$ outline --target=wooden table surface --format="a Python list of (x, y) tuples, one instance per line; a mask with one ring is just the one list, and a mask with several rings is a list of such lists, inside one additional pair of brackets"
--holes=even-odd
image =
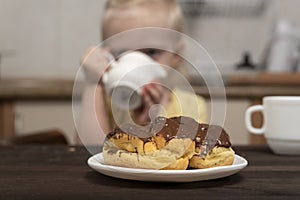
[(0, 199), (98, 199), (149, 199), (153, 200), (166, 199), (178, 200), (189, 199), (231, 199), (290, 199), (295, 200), (300, 198), (300, 156), (284, 156), (274, 155), (267, 147), (261, 146), (247, 146), (233, 147), (237, 154), (241, 155), (248, 160), (249, 165), (237, 174), (224, 178), (214, 180), (184, 183), (158, 183), (133, 181), (118, 179), (106, 176), (96, 172), (87, 166), (86, 162), (90, 155), (83, 147), (51, 146), (10, 146), (0, 147)]
[(0, 79), (0, 100), (4, 101), (5, 100), (15, 101), (16, 100), (61, 100), (68, 99), (68, 100), (72, 99), (73, 88), (74, 80), (70, 79), (41, 79), (37, 78), (33, 79), (26, 79), (17, 78), (13, 79)]
[[(259, 74), (255, 76), (244, 75), (232, 76), (228, 78), (229, 80), (225, 88), (227, 98), (232, 99), (240, 98), (247, 99), (256, 99), (268, 95), (300, 95), (300, 74)], [(70, 79), (39, 79), (0, 79), (0, 101), (31, 100), (62, 100), (66, 99), (71, 100), (73, 93), (73, 88), (74, 80)], [(209, 97), (209, 92), (206, 86), (194, 84), (193, 87), (196, 93), (205, 97)], [(78, 91), (82, 90), (84, 88), (77, 87)], [(78, 85), (80, 87), (80, 81)], [(215, 95), (218, 95), (217, 91)]]

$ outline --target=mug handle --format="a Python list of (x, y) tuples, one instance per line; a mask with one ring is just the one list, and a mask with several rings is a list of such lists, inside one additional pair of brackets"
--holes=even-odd
[(264, 109), (262, 105), (257, 105), (249, 107), (246, 111), (245, 117), (246, 127), (251, 133), (258, 134), (263, 134), (265, 131), (265, 122), (264, 125), (260, 128), (256, 128), (252, 126), (252, 124), (251, 117), (253, 112), (256, 112), (261, 111), (261, 113)]

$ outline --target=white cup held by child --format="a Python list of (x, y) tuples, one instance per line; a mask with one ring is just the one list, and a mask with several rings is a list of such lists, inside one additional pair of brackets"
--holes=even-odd
[(120, 57), (117, 61), (113, 60), (111, 63), (111, 68), (104, 74), (102, 79), (105, 87), (106, 92), (111, 98), (112, 104), (122, 109), (133, 109), (137, 108), (141, 105), (142, 101), (141, 96), (142, 87), (147, 84), (152, 82), (152, 81), (161, 79), (166, 77), (167, 73), (161, 65), (153, 60), (152, 58), (141, 52), (137, 51), (131, 51), (120, 56)]

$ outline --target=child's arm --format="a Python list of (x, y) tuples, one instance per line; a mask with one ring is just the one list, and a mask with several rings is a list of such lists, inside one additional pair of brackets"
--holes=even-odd
[[(95, 46), (87, 50), (80, 61), (85, 73), (85, 78), (87, 83), (83, 94), (80, 113), (77, 126), (79, 134), (81, 139), (84, 144), (99, 144), (103, 140), (105, 136), (111, 129), (109, 122), (109, 118), (106, 103), (106, 98), (103, 85), (99, 83), (100, 78), (107, 67), (108, 66), (108, 62), (105, 56), (105, 50), (99, 48)], [(79, 142), (78, 138), (75, 139)]]

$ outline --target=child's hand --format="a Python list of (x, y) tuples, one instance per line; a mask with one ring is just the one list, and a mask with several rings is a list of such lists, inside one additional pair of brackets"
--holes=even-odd
[(104, 55), (108, 53), (108, 51), (104, 49), (100, 49), (100, 48), (96, 46), (92, 46), (85, 52), (80, 61), (80, 63), (82, 66), (84, 70), (85, 74), (85, 78), (86, 78), (88, 82), (94, 83), (98, 83), (99, 82), (102, 75), (108, 66), (109, 62), (106, 56)]
[(164, 87), (158, 84), (152, 83), (149, 84), (143, 87), (142, 94), (142, 106), (134, 111), (134, 120), (136, 123), (141, 125), (150, 122), (150, 118), (149, 113), (151, 106), (158, 104), (163, 107), (166, 107), (170, 100), (171, 94), (169, 90), (168, 90)]

